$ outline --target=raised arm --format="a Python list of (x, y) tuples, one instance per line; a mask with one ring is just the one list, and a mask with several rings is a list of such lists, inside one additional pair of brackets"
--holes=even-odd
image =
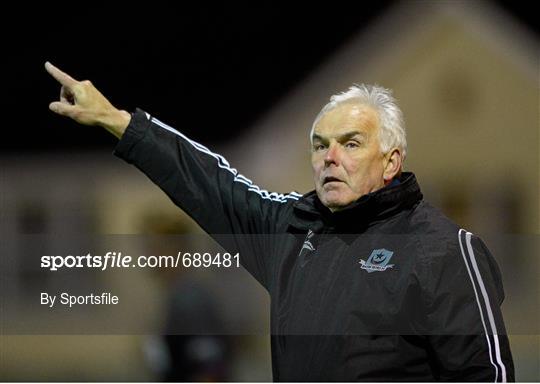
[(99, 90), (97, 90), (89, 80), (78, 81), (73, 78), (50, 63), (46, 61), (45, 68), (49, 74), (53, 77), (61, 84), (60, 97), (59, 101), (52, 102), (49, 106), (50, 110), (60, 115), (68, 117), (81, 124), (92, 126), (101, 126), (118, 138), (121, 138), (131, 119), (131, 115), (126, 111), (115, 108)]
[(187, 137), (178, 130), (158, 120), (139, 108), (131, 114), (117, 109), (88, 81), (78, 81), (46, 62), (45, 69), (62, 85), (60, 101), (51, 103), (50, 109), (58, 114), (69, 117), (82, 124), (102, 126), (120, 139), (113, 153), (137, 167), (168, 195), (172, 201), (189, 215), (208, 233), (215, 236), (224, 235), (217, 240), (227, 249), (240, 253), (240, 261), (253, 276), (268, 288), (268, 275), (272, 269), (270, 256), (274, 242), (267, 236), (253, 237), (255, 235), (283, 233), (288, 224), (288, 218), (292, 210), (292, 204), (301, 197), (295, 191), (285, 195), (263, 190), (230, 166), (226, 159)]

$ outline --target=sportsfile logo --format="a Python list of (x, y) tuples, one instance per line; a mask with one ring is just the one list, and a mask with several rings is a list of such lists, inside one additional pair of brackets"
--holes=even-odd
[(361, 264), (361, 269), (365, 270), (369, 273), (377, 271), (384, 271), (389, 268), (393, 268), (394, 264), (388, 264), (394, 252), (384, 249), (374, 249), (366, 262), (362, 258), (359, 263)]

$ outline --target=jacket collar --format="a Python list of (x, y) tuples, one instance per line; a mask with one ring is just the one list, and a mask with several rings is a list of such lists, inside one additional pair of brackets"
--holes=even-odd
[(410, 172), (403, 172), (397, 185), (390, 185), (361, 197), (342, 210), (333, 213), (321, 203), (315, 191), (310, 192), (302, 196), (293, 206), (293, 213), (289, 225), (301, 231), (310, 229), (316, 232), (326, 227), (330, 227), (341, 233), (357, 232), (361, 227), (366, 227), (371, 223), (394, 215), (414, 205), (422, 199), (422, 194), (414, 174)]

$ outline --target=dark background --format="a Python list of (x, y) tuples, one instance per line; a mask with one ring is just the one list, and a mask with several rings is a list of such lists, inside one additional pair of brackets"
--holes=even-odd
[[(59, 86), (42, 68), (47, 59), (79, 80), (90, 79), (117, 107), (131, 111), (136, 107), (141, 107), (164, 121), (181, 125), (182, 131), (196, 140), (211, 144), (233, 139), (319, 65), (333, 52), (396, 2), (385, 0), (373, 2), (355, 2), (308, 4), (276, 3), (272, 2), (211, 4), (207, 2), (133, 3), (118, 5), (101, 2), (32, 4), (23, 1), (3, 16), (15, 25), (3, 34), (7, 42), (9, 68), (4, 79), (7, 83), (8, 123), (0, 149), (2, 154), (68, 150), (81, 150), (113, 147), (116, 139), (101, 130), (79, 127), (70, 120), (55, 116), (48, 109), (48, 103), (58, 98)], [(533, 2), (497, 1), (498, 5), (538, 34)]]

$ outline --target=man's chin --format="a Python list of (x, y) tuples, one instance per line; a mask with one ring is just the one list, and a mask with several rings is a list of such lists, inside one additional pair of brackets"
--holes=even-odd
[(326, 194), (321, 200), (322, 203), (333, 212), (336, 211), (340, 210), (346, 207), (354, 201), (343, 196), (332, 196), (332, 194)]

